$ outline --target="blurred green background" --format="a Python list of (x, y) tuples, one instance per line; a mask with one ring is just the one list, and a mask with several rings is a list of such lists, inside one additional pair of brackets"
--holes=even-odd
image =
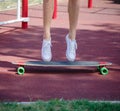
[[(17, 1), (19, 0), (0, 0), (0, 11), (8, 10), (13, 9), (17, 7)], [(42, 3), (43, 0), (28, 0), (29, 4), (29, 5), (33, 5)], [(23, 0), (21, 0), (21, 1), (22, 1)]]

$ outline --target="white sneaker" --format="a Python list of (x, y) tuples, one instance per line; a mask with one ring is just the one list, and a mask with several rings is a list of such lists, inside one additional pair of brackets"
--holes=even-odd
[(50, 62), (52, 58), (51, 47), (51, 40), (43, 40), (42, 46), (42, 50), (41, 54), (43, 61), (49, 62), (49, 60)]
[(66, 53), (66, 58), (70, 61), (74, 61), (76, 57), (76, 53), (77, 45), (76, 40), (72, 40), (68, 37), (70, 36), (68, 34), (66, 37), (67, 48)]

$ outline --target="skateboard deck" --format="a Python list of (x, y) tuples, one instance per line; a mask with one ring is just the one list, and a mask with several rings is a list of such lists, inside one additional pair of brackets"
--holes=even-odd
[(112, 65), (112, 63), (110, 62), (103, 62), (89, 61), (76, 61), (72, 62), (66, 61), (53, 61), (49, 62), (39, 61), (28, 61), (24, 62), (13, 62), (11, 63), (18, 66), (17, 71), (17, 73), (21, 75), (25, 73), (25, 69), (24, 66), (34, 66), (49, 67), (68, 67), (73, 66), (71, 67), (84, 66), (93, 66), (97, 67), (97, 68), (101, 74), (105, 75), (108, 74), (108, 69), (105, 67), (108, 65)]

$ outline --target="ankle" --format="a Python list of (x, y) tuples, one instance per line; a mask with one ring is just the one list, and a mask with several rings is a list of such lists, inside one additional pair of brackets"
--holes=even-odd
[(76, 41), (76, 37), (72, 37), (68, 34), (67, 36), (70, 41)]
[(74, 40), (76, 39), (76, 33), (70, 33), (70, 31), (68, 35), (69, 39)]
[(51, 37), (43, 37), (43, 41), (51, 41)]
[(43, 37), (44, 40), (50, 41), (51, 39), (51, 35), (49, 34), (44, 34)]

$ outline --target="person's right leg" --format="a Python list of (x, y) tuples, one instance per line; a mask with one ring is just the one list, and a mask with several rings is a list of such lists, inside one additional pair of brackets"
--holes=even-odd
[(53, 14), (54, 8), (54, 0), (43, 0), (43, 21), (44, 35), (44, 39), (49, 40), (50, 40), (51, 35), (50, 32), (50, 28)]
[(66, 55), (67, 59), (70, 61), (74, 61), (76, 57), (76, 53), (77, 45), (75, 38), (76, 40), (76, 30), (78, 21), (79, 11), (80, 4), (80, 0), (69, 0), (68, 6), (69, 20), (69, 33), (66, 37), (67, 46)]
[(50, 61), (52, 59), (51, 46), (51, 38), (50, 29), (52, 18), (54, 7), (54, 0), (43, 0), (43, 28), (44, 32), (43, 37), (42, 52), (41, 50), (42, 54), (41, 52), (42, 58), (45, 62), (46, 61)]

